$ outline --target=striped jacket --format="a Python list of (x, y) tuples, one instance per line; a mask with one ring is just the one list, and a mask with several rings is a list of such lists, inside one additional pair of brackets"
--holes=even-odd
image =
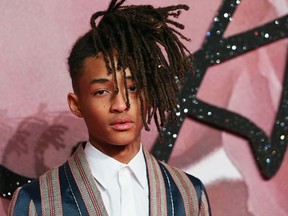
[[(82, 144), (68, 161), (62, 165), (49, 171), (36, 180), (22, 187), (17, 189), (13, 196), (9, 209), (8, 216), (41, 216), (81, 215), (84, 216), (107, 215), (100, 192), (97, 187), (89, 167)], [(171, 167), (164, 163), (157, 161), (148, 151), (143, 149), (147, 166), (149, 189), (149, 211), (151, 216), (179, 216), (183, 215), (194, 216), (202, 216), (211, 215), (210, 208), (206, 192), (204, 187), (200, 180), (177, 169)]]

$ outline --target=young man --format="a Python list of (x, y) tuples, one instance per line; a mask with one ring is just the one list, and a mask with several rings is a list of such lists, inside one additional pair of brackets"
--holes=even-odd
[[(181, 24), (169, 19), (170, 16), (178, 17), (181, 9), (188, 9), (187, 5), (179, 5), (156, 9), (149, 5), (131, 6), (121, 6), (124, 1), (112, 0), (107, 11), (96, 12), (91, 18), (91, 29), (75, 43), (68, 60), (69, 69), (74, 92), (68, 94), (68, 103), (72, 113), (78, 117), (83, 118), (87, 126), (89, 137), (88, 141), (81, 144), (71, 158), (63, 165), (45, 173), (37, 180), (17, 190), (14, 195), (8, 215), (120, 215), (125, 216), (138, 215), (210, 215), (210, 209), (207, 196), (203, 184), (196, 178), (166, 164), (158, 161), (142, 146), (141, 131), (143, 127), (148, 131), (150, 122), (153, 117), (160, 133), (165, 122), (176, 120), (178, 81), (183, 78), (183, 73), (191, 68), (185, 54), (187, 50), (177, 37), (187, 39), (172, 27), (183, 28)], [(97, 18), (101, 18), (100, 22), (96, 25)]]

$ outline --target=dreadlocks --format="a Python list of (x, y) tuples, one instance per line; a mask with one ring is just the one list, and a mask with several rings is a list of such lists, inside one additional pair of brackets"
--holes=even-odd
[[(114, 74), (115, 90), (117, 94), (118, 86), (115, 72), (119, 69), (123, 71), (125, 78), (125, 68), (129, 68), (136, 83), (139, 94), (143, 122), (145, 130), (149, 130), (148, 124), (150, 124), (153, 116), (159, 133), (166, 122), (176, 120), (177, 102), (177, 93), (179, 90), (177, 80), (182, 80), (184, 72), (192, 69), (191, 65), (186, 57), (187, 49), (179, 39), (190, 40), (175, 29), (184, 29), (183, 25), (170, 19), (170, 17), (177, 18), (180, 14), (181, 10), (188, 10), (188, 5), (178, 5), (160, 8), (154, 8), (150, 5), (128, 6), (121, 6), (125, 0), (112, 0), (107, 10), (98, 12), (92, 15), (90, 22), (91, 26), (91, 30), (79, 39), (75, 44), (68, 59), (69, 69), (74, 91), (77, 91), (77, 85), (78, 81), (81, 76), (81, 69), (86, 58), (92, 56), (97, 56), (100, 52), (106, 64), (109, 73)], [(127, 106), (130, 107), (126, 81), (124, 81), (126, 92)], [(96, 21), (101, 16), (101, 20), (96, 25)], [(118, 62), (115, 67), (114, 57)], [(147, 106), (147, 114), (143, 107)]]

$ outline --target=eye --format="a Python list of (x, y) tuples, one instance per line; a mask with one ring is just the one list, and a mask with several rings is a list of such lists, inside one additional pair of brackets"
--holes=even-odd
[(128, 90), (131, 92), (137, 92), (137, 86), (135, 85), (130, 85), (129, 87), (128, 85)]
[(98, 90), (94, 92), (93, 93), (94, 96), (98, 96), (96, 95), (100, 96), (105, 94), (106, 93), (110, 93), (108, 91), (104, 89), (99, 89), (101, 90)]

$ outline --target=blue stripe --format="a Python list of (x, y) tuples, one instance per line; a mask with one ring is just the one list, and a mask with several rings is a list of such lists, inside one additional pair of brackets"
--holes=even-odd
[(83, 199), (78, 187), (72, 174), (70, 167), (69, 166), (67, 161), (63, 166), (60, 167), (59, 171), (59, 175), (61, 187), (61, 191), (63, 207), (63, 214), (66, 215), (75, 215), (76, 212), (78, 212), (80, 216), (79, 210), (80, 210), (81, 214), (84, 215), (89, 215)]
[(21, 199), (21, 203), (18, 204), (20, 205), (16, 205), (16, 207), (14, 211), (14, 214), (18, 216), (19, 215), (28, 215), (29, 211), (29, 206), (31, 199), (33, 200), (36, 210), (36, 211), (38, 215), (42, 215), (41, 200), (40, 189), (39, 180), (37, 179), (28, 184), (23, 187), (19, 194), (19, 199)]
[(190, 180), (193, 184), (197, 194), (197, 196), (199, 208), (200, 209), (201, 202), (202, 186), (202, 182), (197, 178), (191, 175), (186, 174)]
[(17, 200), (14, 207), (14, 215), (17, 216), (24, 215), (29, 215), (29, 204), (31, 200), (29, 195), (24, 191), (21, 189), (18, 195)]
[(163, 164), (159, 163), (159, 166), (160, 164), (162, 174), (164, 177), (165, 186), (166, 190), (167, 208), (167, 212), (169, 216), (185, 216), (185, 209), (181, 194), (179, 190), (169, 172), (165, 167)]
[(208, 207), (209, 215), (211, 215), (211, 208), (207, 192), (203, 184), (200, 179), (197, 178), (193, 176), (187, 174), (187, 175), (192, 182), (196, 190), (199, 204), (199, 208), (200, 210), (201, 201), (202, 191), (203, 191), (206, 197), (206, 199)]

